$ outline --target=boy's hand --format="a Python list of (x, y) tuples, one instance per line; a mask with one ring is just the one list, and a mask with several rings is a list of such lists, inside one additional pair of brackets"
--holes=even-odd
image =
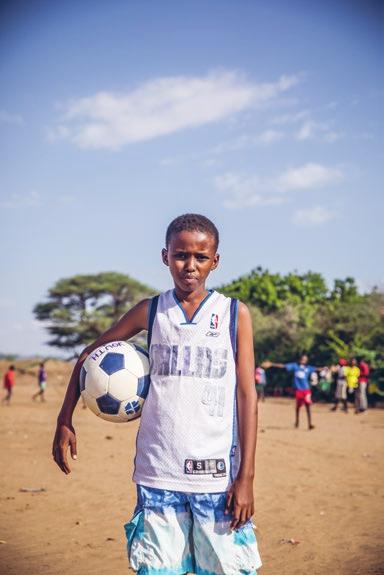
[(71, 470), (68, 463), (67, 456), (67, 450), (69, 446), (72, 459), (76, 460), (77, 458), (76, 438), (75, 431), (72, 425), (68, 425), (58, 422), (52, 448), (52, 454), (55, 462), (65, 474), (69, 474)]
[(237, 529), (243, 526), (252, 516), (254, 512), (253, 484), (252, 480), (237, 478), (228, 490), (227, 495), (225, 514), (232, 513), (233, 517), (231, 524), (231, 529)]

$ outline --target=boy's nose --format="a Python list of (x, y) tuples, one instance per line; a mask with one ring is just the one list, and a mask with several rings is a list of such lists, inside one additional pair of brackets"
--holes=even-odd
[(196, 270), (195, 269), (195, 262), (194, 258), (188, 258), (190, 259), (186, 260), (186, 264), (185, 268), (188, 272)]

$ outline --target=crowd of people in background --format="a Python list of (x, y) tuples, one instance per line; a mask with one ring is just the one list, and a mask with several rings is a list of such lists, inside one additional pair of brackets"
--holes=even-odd
[(348, 403), (353, 403), (355, 413), (360, 414), (367, 410), (368, 406), (367, 391), (369, 380), (370, 370), (368, 364), (362, 359), (353, 358), (348, 362), (345, 358), (340, 358), (337, 365), (316, 367), (308, 364), (308, 359), (307, 355), (302, 355), (298, 362), (280, 363), (265, 361), (256, 367), (255, 374), (255, 382), (259, 400), (265, 401), (267, 380), (266, 370), (272, 367), (286, 370), (293, 373), (293, 385), (296, 401), (296, 410), (295, 427), (299, 427), (299, 419), (301, 406), (305, 407), (307, 415), (308, 429), (314, 429), (311, 412), (312, 398), (312, 390), (316, 390), (317, 399), (328, 399), (333, 386), (333, 400), (334, 404), (330, 411), (336, 411), (340, 403), (344, 412), (348, 414)]
[[(295, 425), (299, 426), (299, 411), (302, 406), (306, 407), (309, 429), (313, 429), (310, 407), (313, 395), (318, 399), (328, 401), (332, 395), (334, 404), (330, 411), (337, 411), (339, 406), (347, 414), (349, 410), (349, 405), (353, 404), (355, 413), (360, 414), (367, 410), (368, 406), (367, 394), (369, 382), (370, 368), (365, 360), (353, 358), (349, 361), (343, 358), (339, 359), (337, 365), (317, 367), (309, 365), (307, 355), (302, 355), (299, 361), (285, 364), (266, 361), (256, 367), (255, 372), (255, 382), (258, 395), (258, 400), (264, 402), (266, 397), (267, 377), (266, 370), (272, 367), (282, 368), (293, 373), (293, 384), (296, 400), (296, 418)], [(8, 368), (3, 377), (3, 386), (6, 393), (2, 400), (5, 404), (10, 405), (16, 380), (15, 378), (16, 368), (12, 363)], [(35, 401), (39, 396), (42, 403), (46, 401), (45, 395), (47, 380), (47, 375), (44, 361), (40, 362), (37, 377), (38, 391), (31, 397)], [(370, 387), (371, 395), (384, 395), (375, 382), (371, 382)], [(277, 385), (274, 389), (274, 395), (281, 395), (281, 388)]]
[(367, 395), (367, 389), (369, 378), (369, 365), (364, 361), (360, 359), (359, 363), (355, 357), (349, 363), (345, 358), (340, 358), (337, 366), (335, 366), (334, 371), (336, 374), (336, 379), (335, 402), (332, 411), (336, 411), (341, 401), (345, 414), (348, 412), (348, 398), (353, 399), (356, 414), (364, 412), (368, 408)]

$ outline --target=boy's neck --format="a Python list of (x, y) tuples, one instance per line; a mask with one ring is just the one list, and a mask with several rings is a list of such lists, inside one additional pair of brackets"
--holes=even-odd
[(190, 292), (185, 292), (181, 290), (175, 286), (174, 290), (178, 299), (181, 303), (194, 304), (198, 304), (206, 298), (210, 291), (205, 288), (205, 285), (203, 288)]

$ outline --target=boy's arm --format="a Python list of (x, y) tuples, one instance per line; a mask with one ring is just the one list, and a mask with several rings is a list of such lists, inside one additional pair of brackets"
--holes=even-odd
[(144, 299), (130, 310), (115, 324), (83, 350), (73, 370), (67, 389), (63, 404), (57, 419), (57, 425), (52, 448), (52, 454), (55, 461), (62, 471), (67, 474), (71, 472), (67, 458), (67, 451), (69, 446), (73, 460), (77, 458), (76, 441), (75, 431), (72, 424), (72, 416), (80, 395), (79, 382), (79, 376), (82, 365), (88, 355), (96, 348), (109, 342), (116, 340), (126, 340), (132, 337), (144, 329), (147, 329), (148, 323), (148, 315), (149, 299)]
[(241, 455), (241, 462), (238, 474), (227, 495), (226, 512), (232, 511), (233, 517), (231, 524), (232, 529), (240, 528), (253, 515), (254, 509), (253, 487), (257, 425), (257, 396), (254, 381), (254, 359), (252, 325), (250, 313), (247, 307), (243, 303), (239, 303), (238, 318), (237, 351), (236, 369), (237, 373), (237, 404), (238, 426)]
[(285, 369), (286, 367), (286, 365), (281, 363), (275, 363), (268, 360), (262, 362), (261, 367), (263, 367), (265, 369), (271, 368), (269, 367), (281, 368)]

